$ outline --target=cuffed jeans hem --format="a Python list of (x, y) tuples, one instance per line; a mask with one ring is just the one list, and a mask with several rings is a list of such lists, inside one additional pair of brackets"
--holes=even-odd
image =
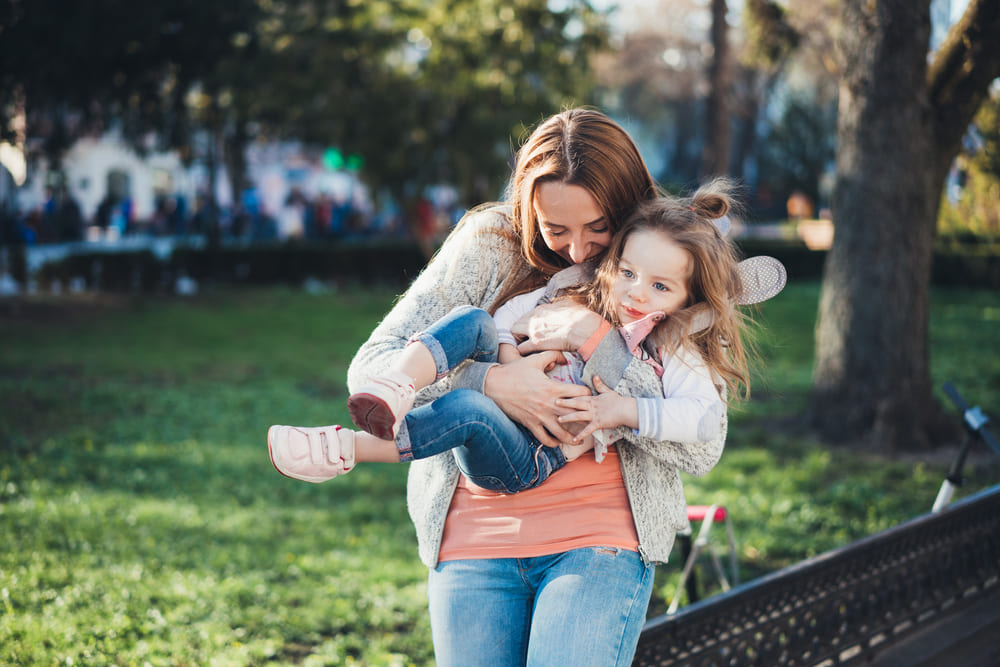
[(400, 462), (410, 462), (414, 460), (409, 432), (405, 419), (400, 424), (395, 441), (400, 458)]
[(434, 361), (436, 374), (435, 381), (439, 380), (447, 376), (450, 372), (447, 356), (444, 349), (439, 341), (433, 336), (426, 332), (420, 332), (410, 338), (409, 343), (418, 342), (424, 345), (430, 352)]

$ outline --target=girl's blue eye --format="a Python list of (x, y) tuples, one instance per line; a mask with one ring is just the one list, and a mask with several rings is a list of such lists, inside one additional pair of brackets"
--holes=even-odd
[(632, 278), (634, 275), (630, 270), (626, 269), (621, 269), (621, 271), (622, 275), (626, 278)]
[(663, 284), (659, 282), (658, 282), (654, 284), (654, 288), (660, 291), (669, 291), (669, 288)]

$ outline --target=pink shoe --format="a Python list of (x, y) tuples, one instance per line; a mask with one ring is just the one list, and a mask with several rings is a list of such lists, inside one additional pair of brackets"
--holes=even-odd
[(350, 471), (355, 466), (354, 441), (355, 432), (336, 425), (315, 428), (275, 425), (268, 430), (268, 444), (271, 461), (277, 471), (290, 478), (313, 483), (323, 482)]
[(372, 378), (348, 398), (347, 404), (350, 415), (355, 425), (367, 432), (383, 440), (394, 440), (402, 420), (412, 407), (416, 391), (411, 378), (399, 371), (391, 371), (383, 375)]

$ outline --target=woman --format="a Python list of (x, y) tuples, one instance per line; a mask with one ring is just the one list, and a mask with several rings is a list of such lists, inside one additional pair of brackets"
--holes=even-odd
[[(408, 484), (408, 508), (417, 532), (421, 560), (429, 567), (428, 596), (436, 658), (439, 666), (630, 665), (653, 586), (654, 563), (667, 561), (676, 531), (685, 525), (685, 503), (678, 470), (701, 476), (713, 467), (721, 454), (726, 429), (724, 415), (719, 435), (713, 442), (690, 445), (653, 441), (633, 434), (610, 449), (603, 465), (586, 456), (571, 462), (540, 487), (512, 495), (485, 491), (462, 478), (450, 453), (411, 463)], [(513, 296), (540, 287), (557, 271), (603, 255), (618, 227), (640, 202), (658, 196), (657, 188), (631, 139), (622, 128), (598, 111), (575, 109), (553, 116), (538, 127), (519, 151), (505, 206), (482, 207), (468, 214), (355, 356), (347, 377), (353, 392), (370, 376), (386, 372), (414, 332), (423, 330), (461, 304), (493, 310)], [(573, 438), (558, 421), (557, 400), (590, 395), (588, 388), (549, 380), (542, 369), (561, 354), (552, 350), (502, 365), (471, 362), (416, 396), (418, 405), (457, 387), (477, 389), (496, 402), (509, 417), (527, 427), (541, 443), (554, 447)], [(566, 328), (539, 330), (530, 319), (523, 325), (537, 347), (588, 350), (586, 373), (625, 395), (658, 395), (661, 382), (652, 367), (634, 358), (618, 334), (595, 314), (569, 306)]]

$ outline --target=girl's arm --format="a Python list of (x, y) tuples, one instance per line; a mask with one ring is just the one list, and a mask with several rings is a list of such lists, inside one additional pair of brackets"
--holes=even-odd
[(522, 356), (515, 345), (507, 343), (500, 343), (498, 350), (498, 362), (501, 364), (509, 364), (522, 358)]
[[(659, 377), (653, 385), (650, 376), (655, 377), (655, 372), (651, 366), (634, 357), (629, 353), (624, 341), (615, 331), (601, 340), (584, 370), (584, 380), (600, 378), (606, 386), (627, 397), (639, 397), (653, 395), (642, 387), (660, 386)], [(719, 424), (716, 437), (698, 442), (688, 443), (665, 440), (657, 440), (637, 434), (633, 429), (619, 428), (618, 432), (632, 446), (638, 447), (651, 456), (694, 476), (701, 476), (708, 473), (720, 459), (724, 446), (728, 422), (724, 408), (718, 416)]]
[(662, 356), (661, 361), (664, 371), (662, 376), (663, 396), (637, 399), (639, 412), (638, 434), (657, 440), (669, 440), (685, 443), (696, 443), (714, 439), (719, 433), (721, 418), (726, 408), (710, 371), (699, 353), (680, 349), (674, 354)]
[(580, 438), (600, 428), (613, 428), (621, 426), (633, 429), (636, 434), (654, 440), (667, 440), (679, 443), (692, 444), (714, 439), (718, 435), (725, 407), (707, 369), (698, 355), (681, 353), (663, 358), (662, 395), (654, 397), (624, 397), (611, 390), (596, 376), (593, 382), (598, 393), (594, 396), (577, 399), (563, 399), (558, 404), (580, 411), (560, 418), (564, 422), (590, 422), (578, 436)]
[[(624, 398), (634, 399), (638, 397), (657, 395), (648, 389), (662, 386), (652, 367), (632, 355), (621, 335), (599, 316), (580, 305), (565, 299), (536, 309), (517, 322), (511, 329), (517, 334), (529, 336), (531, 343), (518, 346), (523, 353), (528, 349), (575, 349), (586, 353), (587, 361), (584, 371), (584, 381), (596, 387), (598, 377), (607, 389), (612, 390)], [(630, 445), (639, 447), (652, 456), (687, 473), (698, 476), (706, 474), (718, 461), (723, 450), (727, 428), (727, 418), (724, 408), (718, 416), (718, 426), (715, 437), (697, 442), (677, 442), (670, 440), (659, 440), (641, 435), (628, 426), (619, 428), (619, 432)]]

